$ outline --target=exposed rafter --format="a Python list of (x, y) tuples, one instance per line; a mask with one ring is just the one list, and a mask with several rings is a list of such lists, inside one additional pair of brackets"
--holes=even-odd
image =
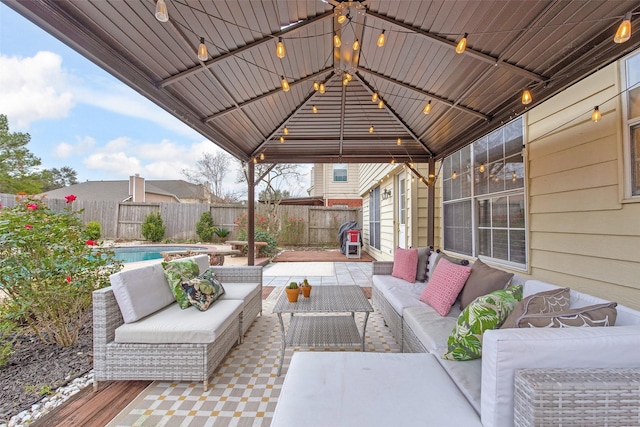
[[(534, 81), (539, 82), (546, 80), (546, 78), (528, 70), (506, 62), (500, 59), (473, 49), (467, 46), (464, 54), (505, 69)], [(392, 24), (414, 32), (438, 43), (455, 49), (456, 43), (442, 37), (421, 29), (396, 20), (385, 15), (370, 11), (367, 11), (367, 16), (377, 18)]]
[(431, 98), (439, 102), (450, 106), (451, 107), (473, 115), (484, 120), (490, 120), (490, 117), (482, 113), (456, 103), (429, 92), (395, 79), (389, 77), (366, 68), (360, 66), (359, 70), (367, 73), (373, 76), (421, 94)]
[(311, 18), (310, 18), (285, 29), (279, 32), (260, 39), (234, 50), (228, 52), (206, 61), (201, 65), (197, 65), (187, 69), (179, 73), (169, 77), (163, 80), (158, 83), (160, 87), (164, 87), (190, 76), (195, 73), (200, 72), (204, 69), (208, 69), (217, 63), (228, 59), (243, 52), (273, 41), (273, 39), (284, 35), (316, 22), (333, 16), (333, 12), (328, 12)]
[[(205, 123), (215, 119), (242, 108), (253, 103), (265, 98), (269, 97), (279, 92), (283, 92), (281, 88), (279, 88), (265, 93), (261, 95), (242, 102), (237, 104), (237, 106), (231, 107), (216, 113), (204, 119)], [(333, 70), (333, 67), (326, 67), (326, 68), (305, 77), (294, 82), (290, 82), (290, 87), (292, 88), (295, 86), (308, 81), (316, 78), (321, 75)]]

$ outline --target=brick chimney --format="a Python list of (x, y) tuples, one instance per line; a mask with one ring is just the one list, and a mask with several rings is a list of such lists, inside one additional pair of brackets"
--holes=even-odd
[(145, 182), (144, 178), (140, 177), (138, 173), (133, 176), (130, 176), (129, 183), (129, 194), (132, 198), (132, 202), (145, 202)]

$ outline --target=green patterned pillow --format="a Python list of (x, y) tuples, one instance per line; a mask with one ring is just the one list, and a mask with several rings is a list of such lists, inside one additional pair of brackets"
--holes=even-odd
[(498, 290), (486, 295), (478, 297), (467, 306), (458, 317), (457, 324), (448, 339), (448, 351), (441, 357), (445, 359), (462, 361), (476, 359), (481, 357), (482, 333), (487, 330), (499, 328), (506, 319), (522, 296), (522, 286), (510, 286), (503, 290)]
[(199, 310), (202, 311), (206, 311), (210, 305), (225, 293), (225, 291), (221, 283), (210, 269), (207, 269), (204, 273), (191, 280), (182, 283), (182, 286), (187, 295), (189, 302)]
[(176, 300), (181, 308), (184, 309), (191, 305), (189, 301), (186, 293), (181, 284), (198, 276), (199, 272), (199, 268), (196, 262), (192, 259), (179, 259), (167, 262), (161, 262), (170, 288)]

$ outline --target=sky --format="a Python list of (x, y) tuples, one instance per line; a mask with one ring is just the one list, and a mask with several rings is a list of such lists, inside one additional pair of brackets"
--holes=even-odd
[[(184, 179), (183, 169), (194, 169), (196, 161), (206, 152), (213, 153), (222, 151), (219, 147), (76, 52), (0, 2), (0, 113), (8, 116), (9, 132), (28, 132), (32, 138), (27, 148), (42, 161), (42, 169), (70, 167), (77, 171), (78, 182), (102, 180), (126, 180), (130, 175), (138, 174), (146, 179)], [(230, 192), (246, 192), (246, 184), (235, 184), (239, 162), (234, 161), (224, 181), (224, 186)], [(295, 188), (286, 188), (295, 196), (304, 197), (309, 186), (308, 167), (300, 169), (306, 174)]]

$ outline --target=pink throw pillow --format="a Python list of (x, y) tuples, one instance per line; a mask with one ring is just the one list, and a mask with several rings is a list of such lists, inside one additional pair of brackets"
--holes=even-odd
[(458, 265), (450, 262), (443, 257), (438, 263), (437, 267), (433, 272), (429, 282), (420, 295), (420, 300), (431, 306), (442, 316), (446, 316), (454, 303), (460, 291), (464, 286), (467, 279), (471, 273), (471, 267)]
[(403, 279), (411, 283), (415, 283), (416, 279), (416, 274), (418, 262), (418, 249), (405, 249), (397, 247), (394, 254), (394, 261), (393, 265), (392, 276), (398, 278)]

